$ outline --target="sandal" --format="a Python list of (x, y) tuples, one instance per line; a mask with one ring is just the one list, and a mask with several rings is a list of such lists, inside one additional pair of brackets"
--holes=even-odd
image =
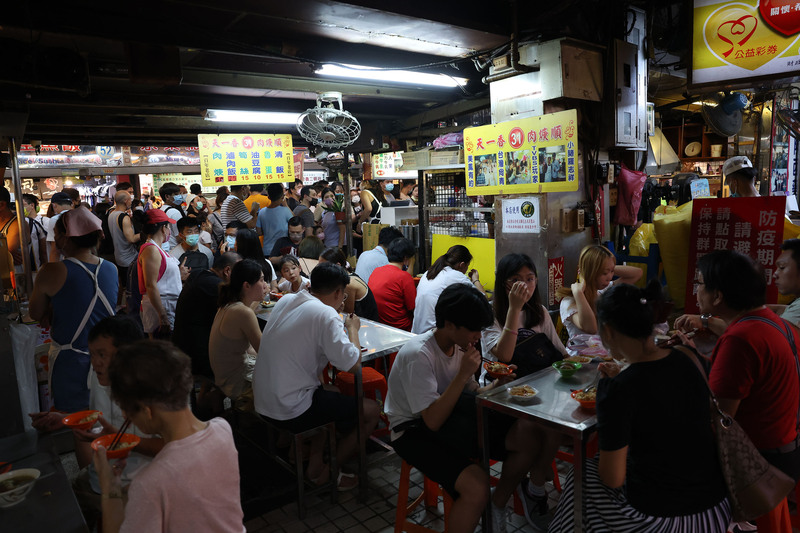
[(342, 492), (348, 491), (354, 489), (358, 486), (358, 477), (354, 474), (342, 472), (340, 470), (337, 480), (337, 491)]

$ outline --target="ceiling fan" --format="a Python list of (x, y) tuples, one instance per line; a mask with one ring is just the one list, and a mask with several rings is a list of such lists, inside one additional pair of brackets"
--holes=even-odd
[[(361, 132), (361, 127), (357, 119), (351, 114), (343, 109), (342, 102), (342, 94), (338, 92), (326, 92), (318, 95), (316, 107), (307, 110), (298, 117), (297, 125), (300, 135), (308, 142), (316, 146), (334, 151), (342, 149), (353, 144), (358, 138)], [(334, 105), (338, 102), (338, 108)]]
[(737, 92), (730, 93), (714, 93), (705, 97), (702, 104), (701, 113), (704, 120), (710, 129), (719, 135), (725, 137), (730, 137), (740, 132), (743, 122), (743, 110), (750, 104), (747, 98), (744, 94)]

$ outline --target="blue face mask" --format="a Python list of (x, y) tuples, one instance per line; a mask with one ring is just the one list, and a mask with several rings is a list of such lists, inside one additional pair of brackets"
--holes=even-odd
[(392, 183), (388, 183), (385, 188), (387, 192), (391, 192), (394, 188), (394, 184)]
[(234, 236), (227, 236), (226, 238), (226, 242), (229, 250), (232, 251), (235, 246), (236, 242), (236, 237)]
[(197, 245), (199, 241), (199, 234), (193, 234), (185, 236), (185, 240), (189, 245), (193, 247)]
[(184, 195), (180, 194), (178, 194), (173, 196), (173, 202), (177, 204), (181, 204), (183, 203), (185, 198)]

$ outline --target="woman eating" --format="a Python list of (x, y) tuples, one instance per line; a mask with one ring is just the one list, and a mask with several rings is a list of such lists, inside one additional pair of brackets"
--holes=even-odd
[[(600, 450), (598, 459), (588, 459), (584, 468), (583, 505), (584, 532), (623, 531), (725, 533), (730, 520), (731, 510), (717, 456), (715, 438), (711, 430), (709, 392), (693, 351), (657, 347), (654, 340), (654, 324), (663, 321), (664, 304), (659, 283), (653, 279), (645, 290), (624, 284), (612, 286), (596, 303), (598, 328), (604, 344), (615, 359), (627, 361), (631, 365), (621, 372), (618, 363), (602, 363), (599, 370), (605, 378), (600, 380), (597, 393), (597, 415)], [(573, 532), (573, 481), (571, 471), (567, 478), (557, 511), (549, 528), (550, 532)]]
[(142, 469), (130, 484), (127, 503), (124, 504), (120, 477), (124, 467), (124, 460), (109, 464), (105, 448), (101, 447), (94, 453), (94, 464), (97, 471), (102, 495), (102, 529), (104, 533), (130, 532), (191, 531), (214, 533), (245, 532), (241, 505), (238, 455), (228, 423), (219, 417), (204, 423), (193, 416), (188, 403), (189, 395), (194, 385), (190, 359), (169, 342), (145, 340), (120, 348), (108, 368), (112, 396), (126, 415), (143, 433), (160, 435), (166, 443), (150, 464)]
[(319, 263), (329, 262), (340, 265), (347, 270), (350, 277), (350, 281), (346, 288), (347, 299), (345, 299), (343, 311), (346, 315), (352, 313), (362, 318), (376, 321), (380, 321), (377, 305), (374, 296), (370, 290), (368, 285), (356, 274), (352, 272), (343, 252), (340, 248), (327, 248), (319, 257)]
[(493, 307), (495, 318), (494, 324), (482, 332), (482, 347), (483, 353), (501, 362), (517, 365), (516, 374), (521, 377), (550, 366), (554, 362), (561, 360), (566, 352), (547, 310), (541, 303), (538, 286), (538, 277), (535, 265), (528, 255), (513, 253), (503, 257), (498, 264), (495, 281), (497, 289), (494, 296)]
[(175, 309), (179, 295), (182, 289), (182, 278), (188, 277), (188, 269), (180, 266), (178, 260), (165, 253), (162, 249), (162, 244), (170, 239), (170, 225), (176, 221), (167, 217), (163, 210), (152, 209), (146, 212), (143, 233), (148, 239), (141, 247), (137, 261), (139, 288), (142, 296), (141, 309), (141, 318), (144, 331), (154, 338), (169, 338), (174, 324)]
[[(569, 287), (563, 287), (557, 291), (557, 297), (562, 298), (560, 306), (560, 314), (562, 322), (567, 330), (570, 340), (581, 334), (597, 335), (598, 330), (595, 313), (595, 305), (598, 297), (614, 283), (635, 283), (641, 278), (642, 270), (636, 267), (621, 265), (616, 265), (616, 259), (612, 252), (602, 245), (590, 245), (582, 249), (579, 259), (578, 268), (578, 280)], [(615, 275), (620, 279), (614, 280)]]
[(443, 255), (436, 260), (427, 272), (422, 275), (416, 290), (415, 311), (411, 332), (419, 335), (436, 327), (434, 309), (440, 295), (444, 289), (452, 284), (459, 283), (467, 285), (473, 284), (480, 292), (485, 293), (480, 281), (478, 271), (473, 269), (467, 274), (472, 258), (470, 251), (463, 245), (454, 245)]
[(50, 385), (55, 409), (65, 412), (73, 412), (88, 408), (89, 403), (89, 392), (87, 381), (90, 365), (90, 357), (88, 349), (88, 336), (90, 329), (102, 319), (114, 315), (118, 289), (118, 274), (115, 265), (96, 256), (93, 252), (102, 236), (101, 221), (83, 206), (65, 212), (56, 221), (53, 227), (56, 248), (64, 254), (65, 260), (44, 264), (36, 277), (29, 305), (29, 312), (32, 318), (50, 324), (52, 341), (49, 352)]
[(292, 255), (284, 255), (281, 260), (280, 267), (281, 275), (283, 279), (278, 283), (278, 290), (283, 293), (296, 293), (302, 290), (308, 290), (310, 283), (309, 278), (303, 276), (298, 258)]
[(268, 293), (269, 281), (265, 277), (263, 269), (257, 262), (250, 259), (244, 259), (233, 266), (229, 283), (221, 285), (218, 300), (219, 308), (211, 328), (209, 343), (209, 358), (215, 378), (215, 384), (241, 409), (251, 410), (253, 406), (252, 389), (252, 374), (256, 356), (260, 345), (261, 332), (253, 306), (260, 304)]

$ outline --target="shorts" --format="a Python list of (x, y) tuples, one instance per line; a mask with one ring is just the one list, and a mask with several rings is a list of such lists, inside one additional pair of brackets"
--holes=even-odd
[(314, 392), (311, 406), (303, 413), (297, 417), (287, 420), (278, 420), (262, 415), (264, 419), (277, 427), (296, 434), (334, 421), (337, 431), (345, 432), (355, 428), (358, 421), (357, 402), (355, 397), (344, 395), (338, 392), (326, 390), (320, 384)]
[(117, 265), (119, 284), (119, 289), (123, 289), (127, 288), (128, 284), (129, 270), (130, 266), (121, 266)]
[[(477, 409), (474, 394), (463, 393), (450, 416), (438, 431), (431, 431), (420, 418), (420, 424), (405, 430), (401, 436), (392, 442), (393, 448), (404, 460), (418, 469), (428, 478), (442, 485), (451, 496), (458, 497), (455, 485), (457, 478), (469, 465), (476, 464), (480, 457), (479, 440), (477, 421)], [(489, 428), (489, 452), (492, 459), (503, 460), (506, 454), (505, 436), (516, 421), (514, 417), (495, 412), (489, 412), (488, 420)]]

